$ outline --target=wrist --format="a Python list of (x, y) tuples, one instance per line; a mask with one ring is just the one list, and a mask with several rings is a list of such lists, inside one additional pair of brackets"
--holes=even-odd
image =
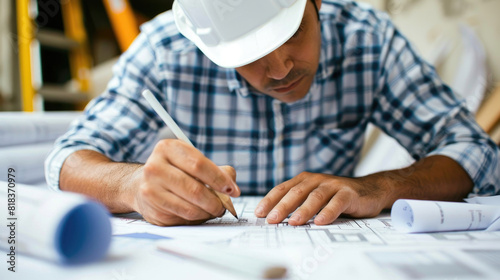
[(138, 212), (139, 209), (137, 201), (137, 194), (141, 185), (143, 178), (143, 164), (133, 164), (127, 163), (125, 168), (122, 170), (127, 172), (127, 175), (122, 176), (119, 184), (121, 185), (119, 194), (118, 195), (119, 201), (121, 201), (124, 209), (127, 209), (128, 213), (133, 211)]
[(379, 190), (380, 194), (380, 209), (386, 209), (391, 208), (394, 202), (401, 197), (400, 193), (401, 189), (398, 183), (400, 180), (397, 175), (390, 171), (377, 172), (379, 173), (370, 174), (360, 178), (364, 185), (371, 185), (373, 190), (375, 188)]

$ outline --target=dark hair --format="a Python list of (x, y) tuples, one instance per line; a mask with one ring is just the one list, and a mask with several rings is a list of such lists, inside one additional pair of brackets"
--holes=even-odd
[(312, 4), (313, 3), (317, 16), (318, 20), (320, 19), (319, 12), (317, 5), (315, 1), (316, 0), (311, 0)]

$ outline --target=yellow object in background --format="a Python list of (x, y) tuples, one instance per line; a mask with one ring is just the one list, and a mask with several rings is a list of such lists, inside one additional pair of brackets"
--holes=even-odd
[(88, 39), (84, 24), (81, 4), (80, 0), (69, 0), (71, 1), (61, 2), (62, 13), (65, 29), (65, 35), (78, 43), (78, 47), (71, 50), (70, 58), (72, 78), (78, 81), (80, 92), (88, 92), (90, 89), (90, 79), (91, 59), (90, 52), (88, 48)]
[(16, 2), (17, 4), (17, 17), (18, 39), (20, 69), (21, 82), (22, 98), (22, 107), (23, 111), (33, 111), (33, 102), (35, 94), (35, 91), (33, 86), (32, 77), (31, 44), (34, 37), (33, 24), (30, 15), (29, 0), (20, 0)]
[[(60, 6), (63, 19), (64, 31), (51, 31), (39, 27), (35, 21), (40, 12), (37, 8), (38, 0), (17, 0), (17, 7), (18, 39), (20, 68), (20, 77), (22, 101), (22, 110), (28, 112), (35, 111), (35, 101), (40, 97), (58, 101), (76, 104), (77, 108), (82, 109), (89, 100), (88, 94), (90, 89), (90, 70), (93, 65), (88, 46), (88, 40), (83, 20), (83, 14), (80, 0), (73, 0), (61, 1)], [(70, 54), (69, 62), (70, 62), (72, 80), (76, 82), (76, 87), (72, 88), (58, 84), (44, 84), (42, 77), (42, 71), (40, 49), (41, 45), (63, 50), (68, 50)], [(56, 12), (60, 7), (53, 7)]]
[(113, 28), (115, 34), (121, 50), (123, 52), (127, 49), (139, 33), (138, 25), (131, 7), (127, 0), (103, 0), (104, 4)]

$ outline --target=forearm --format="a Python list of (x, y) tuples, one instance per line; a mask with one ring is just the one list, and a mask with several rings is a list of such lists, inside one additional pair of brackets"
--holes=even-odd
[(94, 198), (100, 201), (113, 213), (122, 213), (136, 211), (134, 197), (137, 187), (140, 183), (140, 178), (141, 170), (143, 165), (131, 163), (120, 163), (112, 161), (103, 155), (97, 152), (89, 150), (80, 150), (70, 155), (65, 161), (60, 174), (60, 189), (66, 191), (78, 192)]
[(443, 156), (431, 156), (421, 160), (406, 168), (376, 173), (360, 178), (367, 184), (373, 184), (382, 188), (385, 192), (385, 208), (390, 208), (395, 201), (400, 198), (413, 199), (438, 200), (451, 201), (460, 201), (470, 193), (473, 187), (473, 183), (471, 179), (464, 169), (455, 161), (450, 158)]

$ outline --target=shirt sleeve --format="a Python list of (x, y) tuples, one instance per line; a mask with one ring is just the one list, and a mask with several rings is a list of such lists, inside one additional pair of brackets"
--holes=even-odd
[(458, 100), (451, 90), (438, 76), (434, 68), (420, 58), (406, 39), (390, 24), (386, 24), (381, 41), (380, 56), (379, 79), (376, 85), (372, 118), (372, 122), (386, 133), (394, 138), (417, 160), (430, 155), (442, 155), (452, 158), (464, 168), (475, 184), (471, 195), (489, 195), (500, 194), (500, 170), (499, 157), (500, 153), (498, 147), (478, 125), (473, 116), (466, 108), (463, 100)]
[(113, 77), (104, 93), (90, 102), (86, 108), (82, 117), (72, 123), (67, 133), (57, 139), (53, 149), (45, 162), (45, 172), (48, 185), (55, 190), (59, 190), (59, 176), (63, 163), (69, 155), (78, 150), (94, 150), (106, 156), (114, 161), (123, 161), (132, 162), (137, 161), (149, 147), (142, 143), (154, 143), (160, 124), (154, 112), (142, 97), (141, 92), (146, 88), (150, 89), (163, 104), (165, 97), (161, 94), (159, 74), (154, 52), (145, 34), (140, 34), (131, 46), (121, 57), (113, 69)]

